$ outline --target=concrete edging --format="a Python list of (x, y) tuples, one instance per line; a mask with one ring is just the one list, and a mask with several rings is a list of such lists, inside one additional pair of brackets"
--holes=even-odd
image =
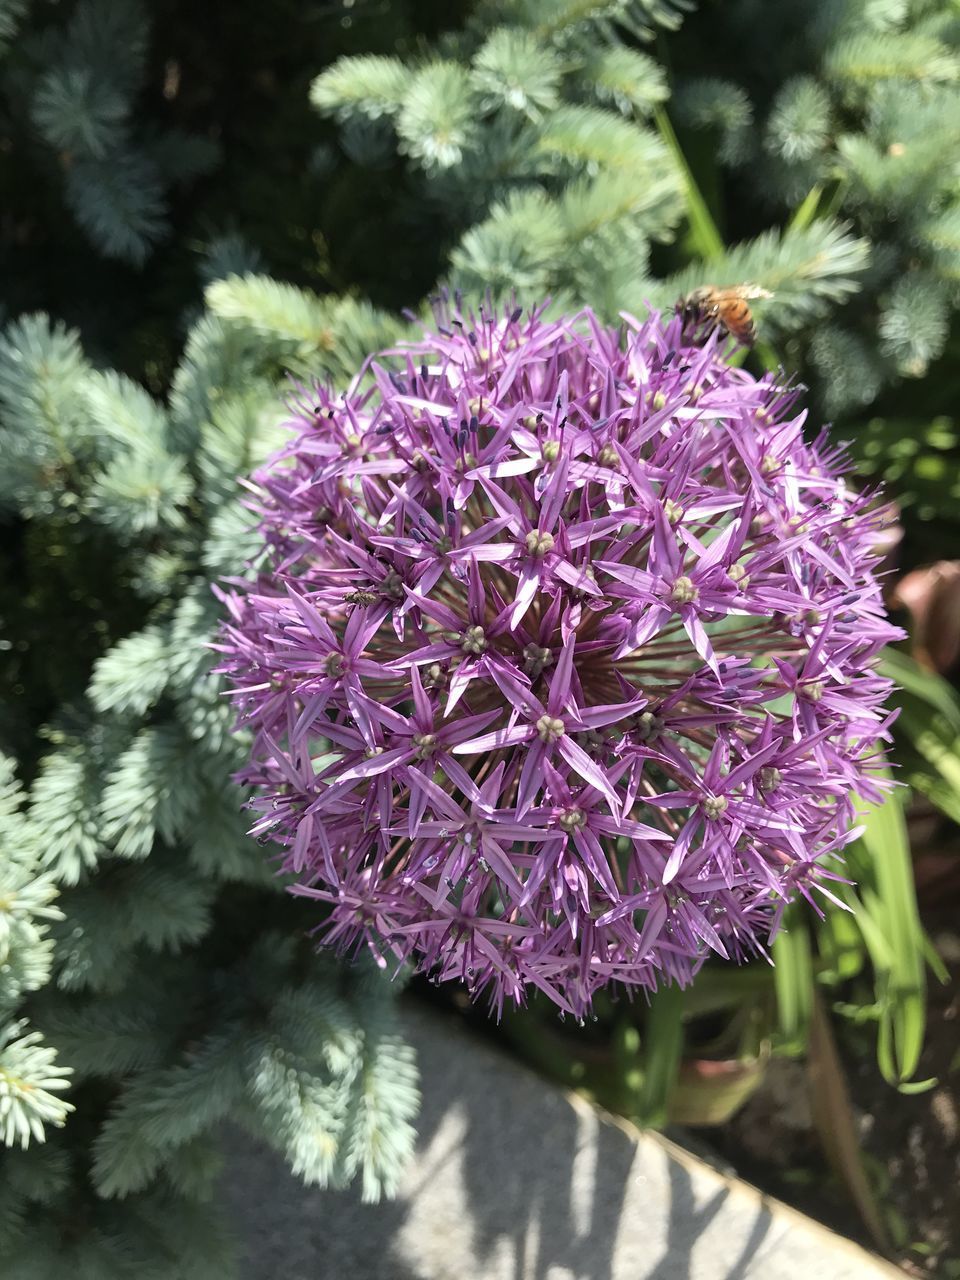
[(645, 1132), (548, 1083), (454, 1022), (408, 1001), (404, 1023), (418, 1050), (423, 1096), (417, 1155), (395, 1202), (362, 1206), (356, 1192), (324, 1192), (303, 1187), (273, 1154), (232, 1139), (224, 1190), (227, 1206), (246, 1256), (241, 1271), (244, 1280), (561, 1280), (897, 1280), (904, 1273), (809, 1218), (718, 1169), (659, 1134)]

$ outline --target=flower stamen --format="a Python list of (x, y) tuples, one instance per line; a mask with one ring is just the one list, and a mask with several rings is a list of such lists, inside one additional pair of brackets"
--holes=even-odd
[(557, 742), (565, 735), (565, 724), (563, 720), (549, 715), (543, 715), (537, 721), (535, 727), (540, 741), (546, 744), (551, 744)]

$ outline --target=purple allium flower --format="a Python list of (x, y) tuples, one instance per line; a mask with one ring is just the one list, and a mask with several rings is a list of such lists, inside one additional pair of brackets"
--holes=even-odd
[(886, 621), (874, 569), (887, 512), (843, 482), (844, 458), (822, 438), (805, 444), (796, 391), (724, 364), (714, 339), (701, 349), (683, 345), (678, 319), (628, 317), (618, 332), (584, 311), (553, 323), (533, 314), (438, 315), (438, 333), (365, 365), (343, 395), (321, 388), (296, 404), (291, 443), (255, 476), (265, 553), (256, 581), (233, 583), (221, 645), (242, 724), (253, 730), (251, 762), (242, 779), (255, 787), (256, 835), (278, 842), (298, 892), (328, 904), (322, 934), (341, 948), (368, 942), (377, 952), (491, 994), (496, 1008), (536, 987), (578, 1017), (608, 981), (650, 988), (663, 981), (688, 982), (710, 952), (737, 959), (764, 949), (788, 900), (820, 890), (853, 833), (856, 796), (877, 799), (888, 682), (874, 674), (877, 652), (900, 634)]

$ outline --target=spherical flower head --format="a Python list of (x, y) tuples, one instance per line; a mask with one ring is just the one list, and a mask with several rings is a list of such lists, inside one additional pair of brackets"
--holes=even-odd
[(888, 683), (873, 670), (879, 650), (899, 633), (886, 622), (874, 570), (888, 512), (844, 482), (844, 457), (822, 438), (805, 443), (796, 391), (726, 364), (714, 338), (701, 348), (685, 345), (678, 318), (625, 318), (620, 330), (603, 327), (589, 310), (550, 322), (541, 311), (460, 315), (441, 306), (436, 333), (367, 363), (343, 394), (321, 387), (294, 400), (290, 443), (254, 477), (263, 548), (255, 578), (232, 584), (220, 645), (242, 725), (253, 731), (251, 760), (241, 779), (254, 788), (258, 838), (275, 841), (298, 892), (321, 901), (322, 937), (343, 949), (367, 943), (377, 955), (489, 994), (496, 1009), (537, 989), (578, 1017), (607, 982), (644, 987), (688, 982), (710, 953), (737, 960), (766, 947), (787, 901), (826, 888), (855, 819), (856, 797), (877, 799)]

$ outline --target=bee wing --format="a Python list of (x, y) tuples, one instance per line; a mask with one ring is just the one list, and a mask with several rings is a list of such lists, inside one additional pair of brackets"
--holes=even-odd
[(732, 289), (729, 291), (744, 300), (768, 299), (774, 297), (773, 293), (755, 284), (745, 284)]

